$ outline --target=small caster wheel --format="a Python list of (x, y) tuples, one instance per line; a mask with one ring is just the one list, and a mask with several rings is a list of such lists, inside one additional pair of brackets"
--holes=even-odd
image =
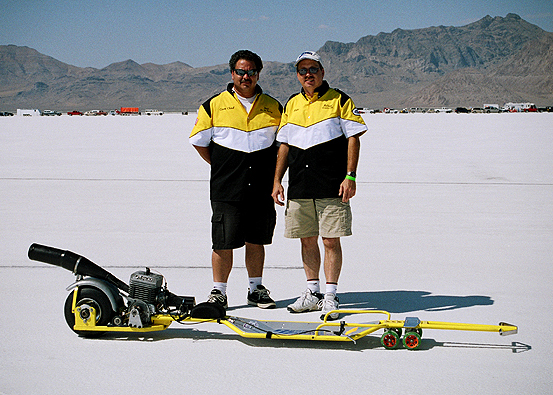
[(421, 337), (419, 333), (415, 331), (409, 331), (411, 332), (407, 332), (403, 338), (403, 343), (404, 347), (411, 350), (415, 350), (419, 348), (421, 343)]
[(397, 332), (393, 330), (388, 330), (382, 335), (381, 340), (381, 344), (387, 349), (394, 349), (398, 346), (400, 342), (400, 338)]

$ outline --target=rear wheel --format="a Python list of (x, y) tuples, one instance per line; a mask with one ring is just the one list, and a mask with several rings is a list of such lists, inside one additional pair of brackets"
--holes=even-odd
[(407, 349), (414, 350), (419, 348), (421, 343), (421, 335), (417, 332), (407, 332), (403, 338), (403, 344)]
[[(78, 293), (76, 303), (76, 307), (87, 305), (93, 307), (96, 313), (96, 326), (105, 326), (110, 322), (114, 314), (108, 297), (101, 291), (95, 288), (82, 288), (77, 291)], [(64, 313), (67, 324), (72, 330), (80, 336), (87, 337), (100, 337), (104, 332), (94, 331), (79, 331), (74, 329), (75, 321), (75, 316), (72, 310), (73, 299), (75, 290), (68, 295), (65, 304)]]

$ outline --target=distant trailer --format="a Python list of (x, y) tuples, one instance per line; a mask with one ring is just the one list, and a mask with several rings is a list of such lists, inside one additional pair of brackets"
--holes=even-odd
[(17, 116), (41, 116), (41, 114), (40, 110), (36, 109), (17, 109)]
[(159, 110), (144, 110), (144, 115), (163, 115), (163, 111)]
[(507, 111), (512, 112), (531, 112), (536, 110), (534, 110), (536, 107), (534, 103), (525, 102), (527, 103), (506, 103), (503, 108)]
[(140, 115), (139, 108), (137, 107), (121, 107), (120, 111), (117, 112), (121, 115)]
[(164, 113), (165, 112), (155, 109), (148, 109), (144, 111), (145, 116), (146, 115), (163, 115)]

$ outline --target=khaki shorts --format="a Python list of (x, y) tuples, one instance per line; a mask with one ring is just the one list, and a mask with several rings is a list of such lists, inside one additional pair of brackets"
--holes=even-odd
[(351, 210), (349, 202), (344, 203), (340, 198), (327, 198), (323, 199), (288, 199), (285, 213), (285, 231), (284, 236), (288, 238), (303, 238), (317, 236), (328, 238), (334, 238), (352, 235), (352, 218)]

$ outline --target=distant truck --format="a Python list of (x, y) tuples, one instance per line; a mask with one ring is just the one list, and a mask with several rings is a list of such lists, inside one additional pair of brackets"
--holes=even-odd
[(36, 109), (17, 109), (17, 116), (40, 116), (41, 114), (40, 110)]
[(164, 113), (165, 112), (155, 109), (148, 109), (144, 111), (145, 116), (146, 115), (163, 115)]
[(505, 111), (514, 112), (537, 112), (537, 109), (534, 103), (530, 103), (526, 102), (528, 103), (506, 103), (504, 106)]
[(120, 107), (122, 108), (118, 111), (116, 112), (120, 115), (140, 115), (139, 108), (137, 107)]
[(61, 112), (53, 110), (44, 110), (41, 115), (44, 116), (61, 116)]

